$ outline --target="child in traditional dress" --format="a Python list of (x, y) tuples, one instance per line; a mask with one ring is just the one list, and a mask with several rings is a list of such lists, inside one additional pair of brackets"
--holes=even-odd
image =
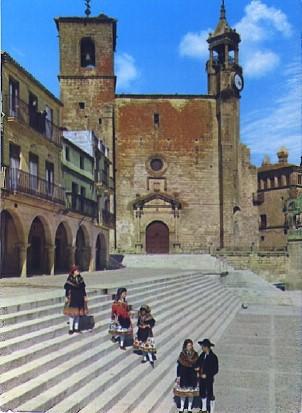
[(70, 269), (69, 275), (66, 282), (64, 286), (66, 293), (64, 312), (65, 315), (69, 316), (69, 334), (80, 333), (79, 326), (79, 320), (80, 316), (87, 315), (88, 312), (87, 303), (88, 302), (85, 287), (85, 283), (80, 273), (78, 266), (74, 265)]
[(115, 296), (115, 299), (112, 305), (112, 322), (110, 326), (109, 333), (112, 334), (112, 342), (120, 342), (120, 349), (126, 350), (125, 341), (126, 336), (133, 336), (133, 331), (130, 316), (131, 307), (128, 304), (126, 299), (127, 295), (127, 288), (119, 288)]
[(142, 363), (147, 363), (148, 359), (152, 367), (154, 367), (154, 363), (156, 350), (153, 337), (153, 328), (155, 324), (155, 321), (151, 313), (151, 308), (147, 305), (142, 305), (138, 313), (138, 329), (136, 337), (133, 346), (136, 350), (142, 351), (143, 355)]
[(186, 339), (184, 342), (182, 351), (179, 356), (177, 363), (177, 376), (176, 383), (174, 389), (174, 395), (180, 397), (180, 408), (179, 412), (183, 412), (185, 404), (186, 398), (188, 398), (188, 413), (192, 413), (193, 398), (199, 396), (199, 392), (197, 375), (198, 367), (197, 363), (198, 361), (198, 353), (194, 349), (192, 340)]

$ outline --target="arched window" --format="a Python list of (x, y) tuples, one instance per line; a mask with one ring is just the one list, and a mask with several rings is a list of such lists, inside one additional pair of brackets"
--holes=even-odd
[(95, 65), (95, 45), (93, 40), (89, 37), (85, 37), (81, 39), (80, 49), (81, 47), (81, 67), (86, 67), (84, 68), (90, 67), (94, 67)]

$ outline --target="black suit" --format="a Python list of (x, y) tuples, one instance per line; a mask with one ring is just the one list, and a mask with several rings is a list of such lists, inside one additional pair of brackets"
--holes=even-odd
[(206, 375), (206, 379), (200, 378), (200, 398), (206, 398), (211, 401), (216, 399), (215, 398), (213, 391), (214, 376), (218, 373), (218, 359), (216, 355), (210, 350), (209, 354), (207, 356), (204, 352), (200, 355), (197, 363), (201, 370), (200, 371), (201, 375), (204, 374)]

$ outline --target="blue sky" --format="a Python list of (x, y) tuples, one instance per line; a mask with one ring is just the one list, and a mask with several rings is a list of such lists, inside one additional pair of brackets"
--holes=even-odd
[[(282, 145), (288, 148), (291, 162), (299, 163), (301, 152), (301, 42), (302, 0), (225, 0), (228, 21), (241, 35), (240, 60), (244, 70), (245, 84), (241, 101), (241, 140), (250, 147), (253, 163), (260, 165), (264, 155), (270, 155), (271, 161), (276, 162), (276, 152)], [(221, 0), (91, 0), (92, 16), (102, 12), (118, 20), (118, 32), (116, 62), (116, 72), (118, 76), (118, 93), (155, 93), (202, 94), (207, 92), (205, 65), (208, 55), (206, 39), (208, 32), (214, 29), (218, 21)], [(57, 96), (59, 96), (58, 72), (59, 62), (57, 33), (53, 18), (59, 16), (84, 16), (84, 0), (2, 0), (2, 49), (8, 52)]]

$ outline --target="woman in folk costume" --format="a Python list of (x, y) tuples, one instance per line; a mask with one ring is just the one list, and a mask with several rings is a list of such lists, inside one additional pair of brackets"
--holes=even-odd
[(201, 412), (207, 413), (207, 402), (211, 403), (210, 404), (210, 413), (214, 413), (215, 405), (215, 398), (213, 390), (214, 376), (218, 373), (219, 369), (218, 362), (218, 358), (211, 349), (211, 347), (216, 346), (207, 338), (202, 341), (197, 342), (202, 348), (202, 352), (198, 360), (198, 365), (200, 370), (199, 375), (200, 396), (202, 403), (202, 408)]
[(88, 302), (85, 286), (86, 288), (85, 283), (80, 273), (79, 266), (73, 265), (70, 270), (69, 275), (65, 284), (64, 287), (66, 294), (64, 313), (65, 315), (69, 316), (69, 334), (73, 334), (75, 332), (79, 333), (79, 317), (88, 314), (87, 302)]
[(194, 349), (192, 340), (186, 339), (184, 342), (182, 351), (179, 356), (177, 363), (177, 375), (176, 384), (174, 388), (174, 395), (180, 397), (180, 408), (179, 412), (183, 412), (186, 398), (188, 398), (188, 413), (192, 413), (193, 398), (199, 396), (199, 392), (197, 375), (198, 367), (197, 363), (198, 359), (198, 353)]
[(155, 320), (152, 315), (150, 307), (147, 305), (142, 305), (138, 313), (138, 329), (136, 337), (133, 346), (136, 350), (140, 350), (143, 354), (143, 358), (142, 363), (149, 361), (152, 367), (154, 367), (154, 363), (156, 350), (154, 343), (153, 334), (153, 328), (155, 324)]
[(116, 294), (115, 299), (112, 305), (112, 321), (109, 332), (112, 336), (112, 341), (116, 343), (119, 339), (120, 345), (120, 349), (125, 350), (125, 339), (126, 335), (133, 336), (133, 331), (130, 316), (131, 307), (128, 304), (126, 299), (127, 295), (127, 288), (119, 288)]

